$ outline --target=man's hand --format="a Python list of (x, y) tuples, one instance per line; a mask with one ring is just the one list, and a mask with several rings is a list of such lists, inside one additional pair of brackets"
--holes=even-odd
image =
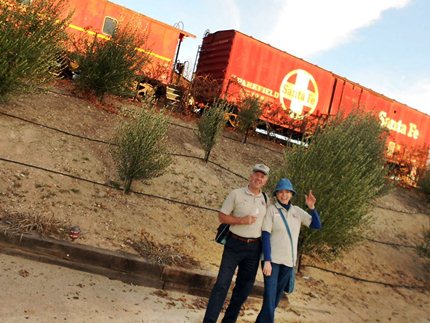
[(315, 207), (316, 199), (314, 195), (312, 194), (312, 190), (310, 190), (308, 195), (305, 194), (305, 198), (306, 198), (305, 202), (309, 209), (313, 210)]
[(265, 261), (264, 263), (263, 270), (263, 274), (266, 276), (270, 276), (272, 272), (272, 268), (271, 263), (270, 261)]
[(246, 225), (255, 223), (257, 219), (257, 217), (250, 215), (242, 217), (237, 217), (232, 215), (228, 215), (221, 212), (220, 211), (218, 217), (220, 222), (232, 225)]
[(257, 217), (249, 215), (248, 216), (242, 217), (237, 218), (240, 220), (239, 224), (252, 224), (256, 222), (257, 218)]

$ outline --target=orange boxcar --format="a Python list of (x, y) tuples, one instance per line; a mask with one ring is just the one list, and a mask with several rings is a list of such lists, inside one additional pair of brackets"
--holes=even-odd
[(265, 103), (261, 119), (271, 124), (299, 134), (313, 130), (318, 122), (341, 112), (345, 115), (358, 108), (374, 112), (383, 127), (388, 128), (390, 133), (387, 143), (387, 159), (398, 164), (408, 163), (408, 171), (411, 179), (418, 168), (426, 167), (430, 143), (430, 116), (326, 70), (237, 31), (233, 30), (224, 30), (209, 34), (204, 37), (197, 66), (196, 75), (200, 76), (209, 75), (220, 82), (221, 86), (218, 94), (233, 102), (240, 101), (246, 94), (262, 99)]

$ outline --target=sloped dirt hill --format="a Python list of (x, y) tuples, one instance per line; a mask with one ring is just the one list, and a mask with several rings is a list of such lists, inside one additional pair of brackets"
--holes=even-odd
[[(257, 162), (271, 164), (282, 156), (278, 153), (261, 153), (266, 150), (254, 145), (243, 146), (239, 141), (230, 139), (236, 134), (226, 134), (212, 154), (211, 159), (217, 164), (201, 162), (203, 153), (191, 128), (196, 125), (172, 118), (168, 133), (170, 152), (188, 157), (172, 155), (173, 163), (162, 176), (146, 182), (135, 181), (131, 189), (153, 196), (132, 195), (124, 196), (121, 191), (18, 164), (4, 162), (1, 169), (2, 205), (10, 212), (29, 212), (57, 218), (80, 227), (83, 234), (78, 242), (111, 249), (119, 249), (134, 252), (125, 242), (129, 240), (139, 240), (142, 235), (148, 235), (163, 244), (176, 244), (182, 252), (190, 254), (198, 260), (203, 268), (217, 265), (217, 261), (209, 260), (220, 251), (213, 247), (212, 236), (217, 224), (217, 212), (170, 202), (157, 197), (165, 198), (211, 209), (218, 208), (224, 197), (232, 188), (245, 185), (250, 168)], [(49, 93), (21, 97), (1, 107), (0, 129), (4, 135), (0, 138), (1, 157), (101, 183), (119, 182), (109, 154), (109, 145), (103, 142), (109, 142), (121, 117), (96, 108), (72, 96)], [(122, 101), (120, 108), (129, 110), (140, 108), (135, 102)], [(75, 134), (102, 142), (87, 140), (69, 134)], [(60, 129), (68, 134), (53, 130), (46, 127)]]
[[(282, 147), (258, 137), (251, 137), (250, 144), (244, 145), (239, 142), (240, 137), (228, 130), (210, 157), (214, 163), (206, 164), (199, 159), (203, 153), (191, 128), (195, 128), (195, 121), (179, 119), (172, 116), (168, 134), (170, 151), (174, 154), (172, 164), (162, 176), (145, 182), (136, 181), (131, 189), (148, 195), (132, 193), (125, 196), (121, 191), (102, 185), (118, 181), (110, 156), (108, 143), (122, 117), (118, 114), (112, 114), (72, 95), (49, 92), (18, 97), (6, 104), (0, 104), (0, 198), (1, 209), (10, 214), (21, 212), (55, 218), (68, 225), (78, 225), (82, 231), (81, 237), (74, 242), (110, 249), (136, 253), (129, 243), (145, 238), (164, 246), (173, 246), (177, 252), (193, 259), (191, 266), (216, 273), (223, 248), (213, 242), (214, 231), (218, 224), (216, 209), (230, 190), (246, 184), (246, 179), (253, 164), (263, 162), (273, 167), (281, 160)], [(429, 225), (429, 207), (417, 192), (397, 189), (374, 202), (375, 221), (363, 243), (352, 249), (342, 259), (329, 264), (305, 257), (303, 272), (297, 281), (296, 292), (289, 297), (290, 306), (278, 309), (283, 313), (282, 318), (289, 322), (425, 322), (430, 320), (428, 287), (429, 275), (423, 259), (417, 255), (414, 246), (421, 241), (422, 228)], [(131, 101), (109, 98), (110, 110), (139, 109), (139, 105)], [(96, 182), (97, 184), (48, 171), (51, 170)], [(64, 132), (94, 139), (93, 141), (68, 134)], [(40, 125), (61, 129), (62, 133)], [(3, 159), (17, 161), (24, 164), (7, 162)], [(38, 169), (23, 164), (38, 166), (46, 170)], [(325, 197), (317, 197), (321, 202)]]

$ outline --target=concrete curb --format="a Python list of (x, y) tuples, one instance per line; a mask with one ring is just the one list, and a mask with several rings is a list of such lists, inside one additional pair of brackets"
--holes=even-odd
[[(0, 232), (0, 252), (11, 255), (15, 255), (46, 263), (54, 264), (91, 273), (103, 275), (111, 279), (119, 280), (137, 285), (141, 285), (160, 289), (181, 291), (189, 294), (208, 297), (216, 278), (214, 274), (198, 270), (190, 270), (178, 267), (157, 265), (133, 254), (116, 252), (100, 248), (79, 244), (79, 243), (40, 237), (34, 234), (11, 235)], [(250, 296), (262, 298), (264, 288), (262, 283), (256, 282)]]

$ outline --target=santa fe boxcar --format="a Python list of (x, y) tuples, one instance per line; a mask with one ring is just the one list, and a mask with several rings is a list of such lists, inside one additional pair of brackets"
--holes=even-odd
[(262, 99), (265, 103), (261, 119), (271, 125), (280, 127), (296, 133), (311, 132), (319, 122), (339, 113), (347, 114), (358, 108), (375, 113), (383, 126), (389, 129), (389, 137), (387, 141), (387, 159), (399, 165), (407, 163), (409, 175), (413, 177), (417, 169), (426, 166), (430, 143), (430, 116), (340, 76), (237, 31), (233, 30), (226, 30), (208, 34), (204, 37), (197, 66), (196, 75), (209, 75), (221, 83), (218, 95), (234, 102), (240, 101), (244, 95), (251, 95)]

